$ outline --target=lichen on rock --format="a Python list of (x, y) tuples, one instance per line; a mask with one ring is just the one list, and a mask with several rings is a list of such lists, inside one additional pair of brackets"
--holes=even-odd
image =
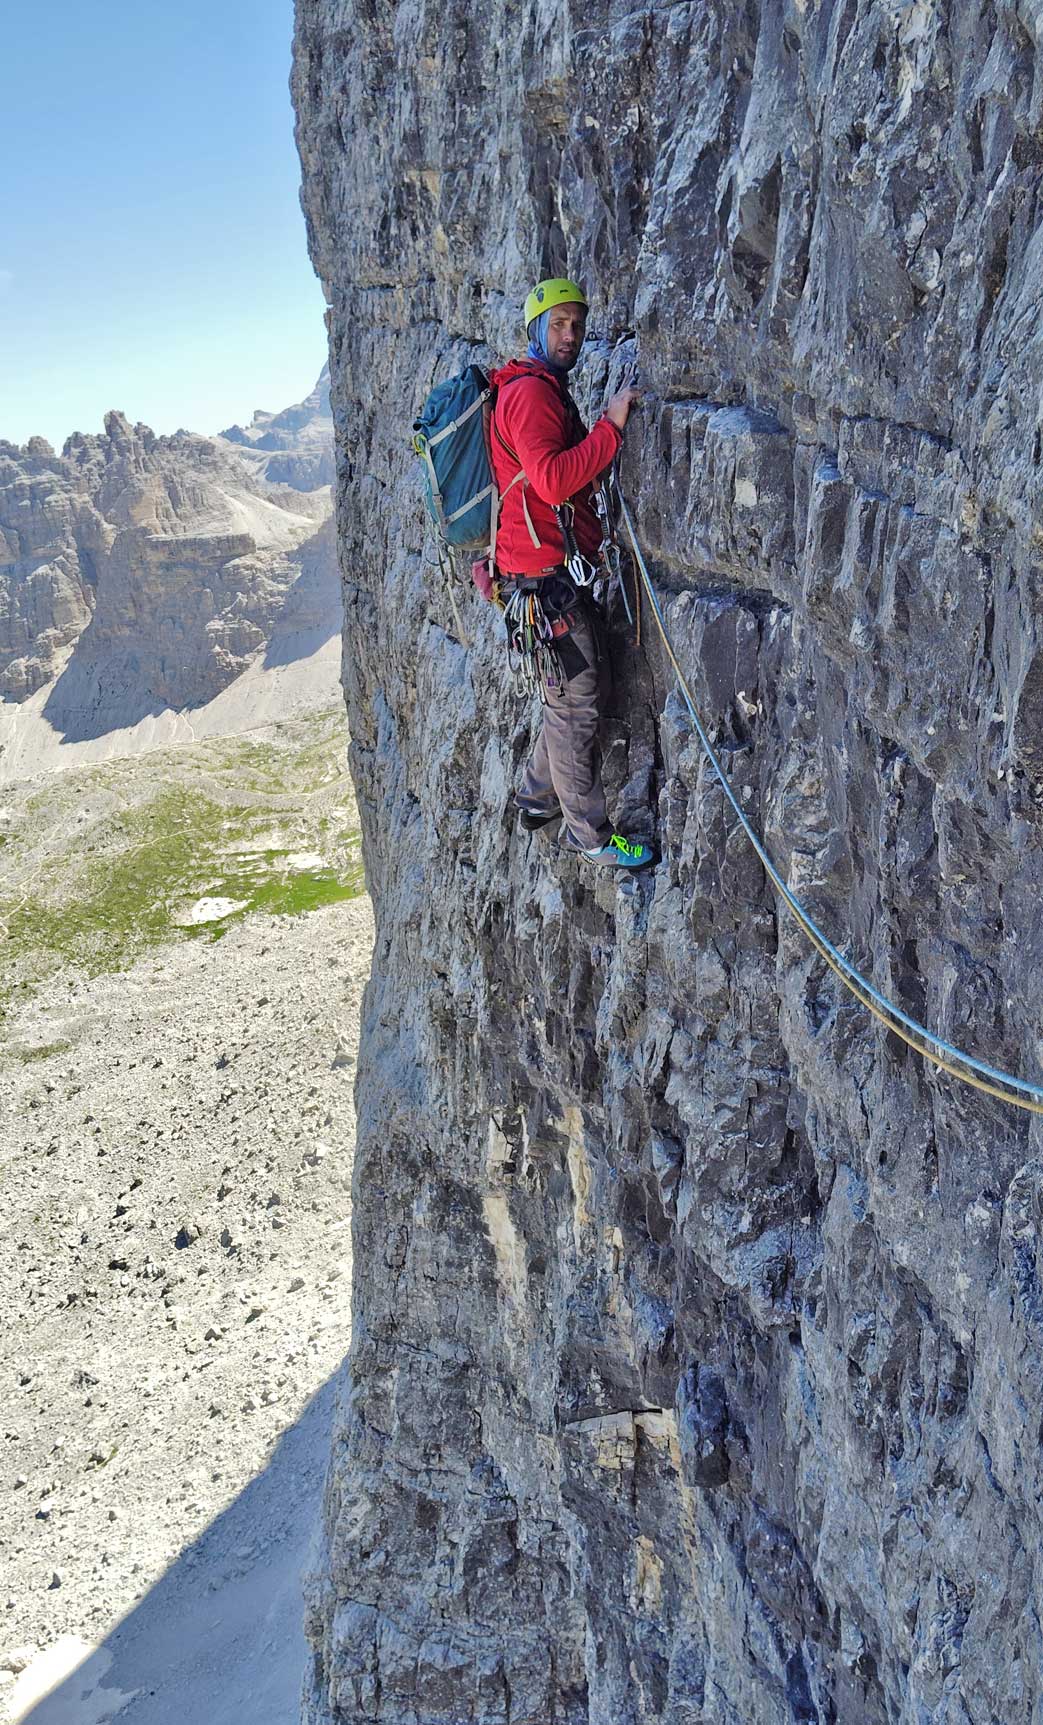
[(519, 350), (521, 299), (539, 275), (569, 273), (591, 290), (593, 339), (575, 380), (581, 405), (597, 410), (626, 358), (638, 357), (646, 396), (627, 433), (622, 475), (677, 644), (736, 789), (791, 884), (837, 943), (904, 1009), (1005, 1070), (1039, 1078), (1041, 384), (1039, 30), (1025, 6), (680, 4), (493, 7), (298, 0), (294, 85), (310, 247), (328, 297), (349, 720), (377, 933), (359, 1071), (351, 1387), (330, 1473), (322, 1563), (310, 1603), (309, 1725), (667, 1721), (667, 1725), (1029, 1724), (1043, 1705), (1043, 1645), (1033, 1601), (1041, 1550), (1039, 1412), (1043, 1374), (1038, 1127), (926, 1066), (849, 1000), (783, 911), (705, 764), (660, 647), (617, 639), (604, 771), (614, 814), (656, 831), (663, 861), (632, 897), (512, 825), (508, 795), (538, 717), (509, 686), (497, 620), (464, 590), (462, 642), (425, 543), (407, 429), (435, 377)]

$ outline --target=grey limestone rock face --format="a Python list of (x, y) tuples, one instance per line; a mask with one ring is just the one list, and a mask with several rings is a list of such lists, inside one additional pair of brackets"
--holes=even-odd
[(105, 556), (114, 535), (86, 492), (71, 484), (63, 462), (43, 440), (33, 438), (23, 451), (11, 444), (0, 444), (0, 694), (20, 700), (48, 681), (58, 667), (63, 649), (73, 644), (90, 620), (98, 559)]
[(792, 885), (827, 931), (899, 1006), (1003, 1069), (1038, 1078), (1043, 688), (1041, 421), (1043, 15), (1030, 4), (796, 0), (468, 7), (298, 0), (294, 84), (310, 246), (328, 296), (350, 731), (377, 929), (359, 1072), (353, 1354), (327, 1491), (323, 1558), (309, 1601), (308, 1725), (590, 1725), (1030, 1725), (1043, 1708), (1040, 1622), (1043, 1164), (1037, 1121), (928, 1067), (847, 997), (782, 909), (706, 764), (647, 616), (640, 650), (615, 635), (604, 775), (617, 821), (655, 834), (663, 859), (631, 896), (513, 825), (508, 796), (539, 716), (509, 685), (497, 617), (462, 590), (463, 643), (428, 553), (406, 437), (435, 378), (520, 350), (523, 293), (541, 274), (574, 274), (593, 291), (592, 333), (575, 389), (591, 417), (635, 355), (647, 393), (627, 432), (622, 475), (682, 659), (738, 794)]

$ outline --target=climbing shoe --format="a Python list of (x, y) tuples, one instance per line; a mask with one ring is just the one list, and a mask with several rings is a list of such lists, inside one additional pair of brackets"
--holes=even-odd
[(630, 869), (638, 869), (649, 865), (655, 859), (651, 846), (638, 839), (630, 839), (614, 833), (604, 845), (590, 849), (580, 847), (573, 842), (569, 833), (566, 837), (566, 846), (591, 862)]
[(518, 798), (514, 798), (514, 806), (518, 813), (520, 825), (527, 831), (535, 831), (553, 822), (560, 820), (562, 811), (557, 804), (543, 808), (527, 803)]

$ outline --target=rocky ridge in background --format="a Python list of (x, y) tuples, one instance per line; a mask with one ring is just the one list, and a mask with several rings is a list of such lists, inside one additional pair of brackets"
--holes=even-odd
[(334, 480), (333, 422), (329, 390), (329, 368), (325, 365), (313, 390), (301, 403), (275, 414), (257, 409), (248, 427), (234, 425), (220, 434), (221, 440), (234, 444), (258, 475), (274, 483), (286, 483), (305, 491), (332, 484)]
[(310, 244), (329, 299), (349, 720), (377, 932), (360, 1061), (352, 1387), (328, 1482), (325, 1558), (310, 1601), (309, 1723), (601, 1725), (1029, 1725), (1043, 1706), (1039, 1407), (1043, 1396), (1043, 1173), (1038, 1122), (925, 1066), (843, 995), (781, 909), (706, 768), (647, 620), (642, 652), (618, 642), (606, 775), (616, 819), (655, 830), (664, 860), (631, 898), (512, 824), (509, 791), (539, 716), (509, 689), (498, 620), (467, 594), (461, 644), (429, 564), (403, 434), (432, 380), (521, 346), (518, 307), (535, 277), (568, 272), (591, 285), (596, 343), (576, 381), (592, 412), (636, 352), (647, 392), (625, 440), (624, 477), (681, 652), (742, 800), (813, 913), (898, 1004), (1002, 1067), (1037, 1078), (1043, 1066), (1036, 977), (1043, 954), (1040, 833), (1043, 46), (1039, 8), (1004, 0), (973, 7), (690, 3), (493, 6), (479, 20), (460, 0), (377, 8), (298, 0), (294, 82)]
[(284, 428), (287, 482), (292, 474), (295, 434), (299, 441), (305, 490), (281, 481), (231, 444), (185, 432), (160, 437), (117, 412), (106, 414), (104, 435), (73, 434), (59, 457), (41, 437), (22, 448), (0, 441), (0, 698), (19, 703), (54, 681), (44, 710), (51, 724), (72, 738), (94, 736), (152, 713), (200, 705), (232, 682), (283, 623), (309, 627), (320, 611), (332, 626), (336, 603), (329, 492), (316, 478), (316, 464), (328, 458), (331, 427), (306, 404)]

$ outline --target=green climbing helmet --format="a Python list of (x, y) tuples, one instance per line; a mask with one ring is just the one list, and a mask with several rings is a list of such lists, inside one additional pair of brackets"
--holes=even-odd
[(589, 309), (589, 302), (582, 288), (576, 282), (563, 278), (541, 280), (527, 297), (524, 308), (524, 322), (527, 330), (533, 320), (554, 306), (566, 303), (577, 303)]

